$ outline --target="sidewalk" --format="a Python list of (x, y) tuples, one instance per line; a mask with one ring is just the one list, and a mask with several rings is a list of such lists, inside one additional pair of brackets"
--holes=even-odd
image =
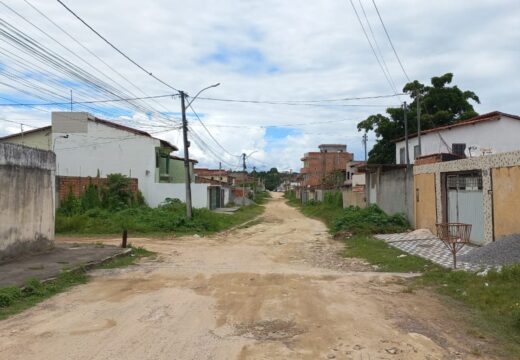
[[(374, 237), (383, 240), (392, 246), (410, 254), (422, 257), (435, 263), (445, 268), (453, 268), (453, 256), (440, 239), (431, 233), (422, 232), (412, 232), (408, 233), (388, 234), (379, 234)], [(460, 257), (469, 253), (479, 247), (468, 244), (457, 253), (457, 268), (469, 271), (477, 271), (485, 267), (479, 264), (475, 264), (467, 262), (459, 261)]]
[(82, 245), (57, 243), (55, 248), (51, 251), (45, 253), (37, 254), (3, 263), (0, 263), (0, 287), (11, 286), (23, 286), (28, 278), (35, 278), (42, 281), (56, 277), (61, 271), (66, 269), (70, 270), (83, 266), (89, 267), (100, 264), (113, 258), (119, 256), (129, 253), (131, 249), (125, 249), (113, 246)]

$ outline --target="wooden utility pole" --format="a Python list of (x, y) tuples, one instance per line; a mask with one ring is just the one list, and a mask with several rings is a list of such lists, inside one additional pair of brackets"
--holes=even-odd
[(192, 207), (191, 184), (191, 179), (189, 159), (189, 148), (190, 144), (188, 138), (188, 124), (186, 116), (186, 111), (185, 100), (186, 94), (182, 91), (180, 91), (181, 100), (182, 118), (183, 137), (184, 149), (184, 158), (186, 195), (186, 213), (187, 219), (192, 219)]

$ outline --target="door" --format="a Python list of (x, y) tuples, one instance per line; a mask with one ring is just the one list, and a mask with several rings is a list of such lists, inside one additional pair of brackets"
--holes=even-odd
[(484, 222), (483, 207), (482, 176), (479, 172), (465, 173), (450, 175), (447, 176), (447, 214), (448, 222), (455, 222), (471, 224), (472, 226), (470, 237), (471, 242), (477, 244), (483, 244), (484, 240), (484, 231), (483, 224)]
[(210, 194), (210, 209), (212, 210), (221, 207), (220, 187), (211, 187), (209, 188)]

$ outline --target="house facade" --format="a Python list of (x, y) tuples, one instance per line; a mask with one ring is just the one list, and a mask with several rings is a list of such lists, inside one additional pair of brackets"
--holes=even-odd
[[(514, 151), (518, 149), (520, 129), (520, 117), (496, 111), (485, 114), (454, 124), (427, 130), (421, 132), (421, 153), (419, 154), (418, 138), (416, 134), (409, 135), (408, 150), (410, 163), (414, 164), (416, 157), (434, 154), (449, 154), (456, 155), (460, 158), (466, 158)], [(406, 145), (404, 139), (399, 139), (396, 143), (396, 164), (406, 164)]]
[[(27, 132), (0, 138), (0, 142), (17, 143), (45, 150), (53, 150), (56, 154), (56, 176), (105, 177), (109, 174), (118, 173), (137, 179), (139, 188), (149, 206), (155, 207), (168, 198), (177, 198), (185, 201), (184, 168), (183, 162), (178, 158), (172, 158), (171, 152), (178, 150), (177, 147), (164, 140), (153, 137), (149, 133), (98, 118), (84, 112), (53, 112), (52, 117), (52, 125)], [(206, 184), (192, 184), (192, 200), (194, 207), (208, 207), (208, 192)]]
[(343, 183), (345, 179), (333, 179), (335, 175), (339, 174), (344, 176), (346, 171), (347, 163), (353, 159), (353, 154), (347, 152), (347, 146), (343, 144), (323, 144), (319, 146), (319, 152), (311, 152), (305, 153), (302, 159), (303, 165), (300, 172), (302, 177), (302, 181), (301, 186), (304, 188), (314, 188), (326, 186), (329, 183), (335, 183), (339, 180), (339, 186)]

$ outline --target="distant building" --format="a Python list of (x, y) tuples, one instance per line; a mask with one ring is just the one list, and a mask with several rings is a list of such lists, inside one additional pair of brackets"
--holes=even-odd
[(334, 187), (342, 185), (345, 180), (345, 175), (348, 162), (353, 159), (353, 154), (347, 151), (347, 146), (343, 144), (323, 144), (319, 146), (320, 152), (311, 152), (305, 153), (302, 159), (303, 165), (301, 170), (302, 180), (302, 187), (307, 188)]
[[(410, 134), (409, 139), (408, 150), (410, 164), (414, 164), (416, 158), (434, 155), (438, 155), (444, 160), (467, 158), (500, 153), (515, 151), (520, 149), (519, 135), (520, 131), (520, 116), (507, 114), (495, 111), (453, 124), (421, 131), (421, 150), (420, 154), (417, 134)], [(403, 137), (395, 141), (396, 147), (396, 164), (406, 164), (406, 145)]]

